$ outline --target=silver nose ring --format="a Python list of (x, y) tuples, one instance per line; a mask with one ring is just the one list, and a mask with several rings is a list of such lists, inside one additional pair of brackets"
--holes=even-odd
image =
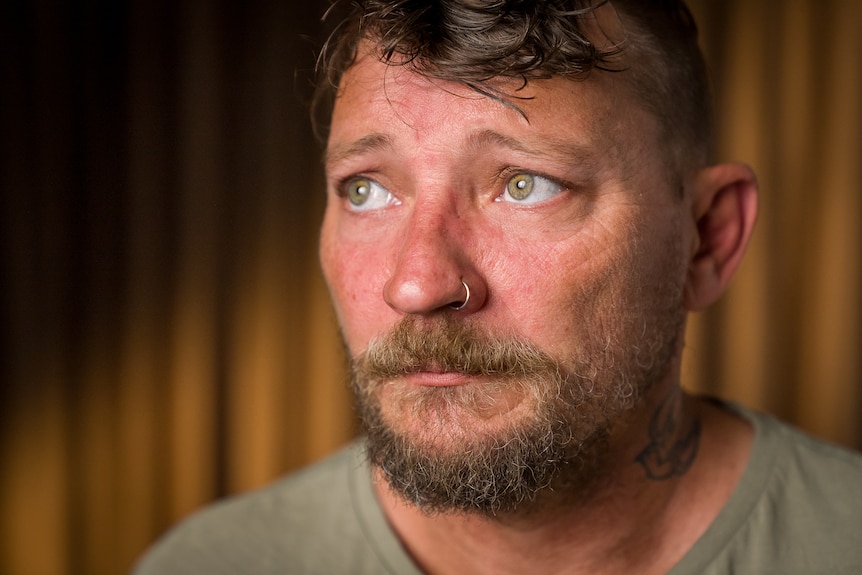
[(461, 282), (464, 287), (466, 293), (463, 302), (450, 304), (450, 308), (457, 311), (464, 309), (467, 305), (469, 301), (471, 293), (469, 287), (463, 279), (461, 279)]

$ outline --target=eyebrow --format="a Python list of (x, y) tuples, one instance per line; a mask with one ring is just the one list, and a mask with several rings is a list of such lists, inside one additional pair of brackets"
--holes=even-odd
[(389, 150), (393, 148), (392, 139), (388, 136), (381, 133), (371, 133), (347, 145), (337, 145), (326, 149), (324, 156), (324, 165), (327, 171), (334, 165), (351, 157), (371, 152), (383, 150)]
[[(467, 138), (467, 149), (472, 152), (478, 152), (483, 149), (496, 147), (505, 148), (536, 157), (546, 157), (561, 165), (578, 165), (593, 169), (597, 164), (597, 153), (592, 148), (555, 135), (545, 135), (540, 145), (535, 146), (523, 141), (490, 129), (474, 131)], [(349, 144), (336, 145), (326, 150), (324, 156), (324, 166), (328, 172), (332, 166), (351, 157), (383, 150), (388, 151), (394, 148), (393, 140), (387, 135), (382, 133), (370, 133)]]
[(472, 150), (477, 151), (487, 147), (503, 147), (532, 156), (545, 157), (562, 165), (576, 164), (591, 167), (595, 166), (597, 161), (596, 151), (589, 147), (554, 135), (545, 136), (542, 143), (536, 146), (500, 133), (493, 130), (481, 130), (470, 135), (468, 139), (468, 145)]

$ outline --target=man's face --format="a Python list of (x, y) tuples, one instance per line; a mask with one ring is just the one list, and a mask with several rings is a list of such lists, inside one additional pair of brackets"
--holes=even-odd
[[(617, 424), (628, 419), (644, 395), (671, 376), (683, 322), (682, 293), (686, 270), (684, 204), (667, 178), (655, 119), (636, 105), (623, 82), (611, 74), (597, 73), (582, 83), (559, 78), (535, 81), (516, 93), (517, 83), (502, 84), (520, 111), (456, 84), (438, 82), (364, 56), (344, 75), (333, 114), (327, 153), (328, 203), (321, 236), (321, 260), (353, 366), (360, 411), (368, 427), (372, 460), (383, 468), (393, 486), (416, 503), (431, 508), (512, 509), (569, 470), (586, 477), (608, 464), (598, 453), (612, 443)], [(464, 300), (463, 279), (472, 292), (466, 307), (456, 311), (451, 304)], [(589, 477), (566, 478), (569, 483), (588, 483)]]

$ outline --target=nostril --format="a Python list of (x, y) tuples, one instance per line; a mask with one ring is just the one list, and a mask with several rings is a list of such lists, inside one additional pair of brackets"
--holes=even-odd
[(465, 295), (463, 301), (459, 301), (451, 303), (449, 307), (454, 310), (459, 311), (463, 309), (468, 305), (470, 298), (470, 289), (466, 282), (462, 278), (461, 281), (465, 291)]
[(480, 281), (471, 281), (472, 288), (461, 274), (456, 275), (452, 274), (446, 279), (442, 277), (413, 277), (405, 278), (400, 274), (395, 274), (383, 287), (383, 299), (394, 310), (404, 314), (414, 314), (423, 315), (448, 310), (464, 313), (475, 311), (482, 306), (485, 291)]

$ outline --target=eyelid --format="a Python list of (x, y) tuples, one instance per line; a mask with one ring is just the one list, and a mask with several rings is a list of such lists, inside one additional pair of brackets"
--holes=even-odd
[(507, 193), (506, 186), (513, 177), (520, 175), (528, 175), (534, 178), (539, 178), (556, 186), (560, 189), (551, 196), (533, 201), (511, 201), (510, 203), (524, 207), (535, 205), (539, 204), (573, 188), (571, 184), (560, 179), (535, 170), (511, 167), (507, 167), (498, 172), (496, 178), (502, 183), (503, 189), (495, 196), (494, 201), (498, 202), (503, 201), (509, 201), (504, 199)]
[(513, 167), (502, 168), (495, 177), (505, 182), (517, 175), (524, 174), (545, 179), (558, 185), (564, 189), (569, 189), (573, 187), (572, 184), (562, 179), (537, 170)]
[(365, 173), (352, 174), (337, 178), (332, 185), (335, 195), (340, 198), (348, 198), (348, 187), (353, 181), (365, 179), (379, 184), (379, 181), (375, 178)]
[[(348, 211), (355, 213), (372, 212), (378, 211), (393, 205), (400, 205), (401, 203), (387, 186), (381, 183), (379, 179), (370, 176), (365, 173), (355, 173), (336, 180), (335, 189), (335, 194), (343, 203)], [(351, 184), (360, 180), (364, 180), (371, 184), (369, 194), (365, 202), (361, 204), (354, 204), (351, 200), (349, 191)], [(381, 198), (381, 192), (385, 192), (385, 197)]]
[(332, 187), (339, 196), (343, 194), (347, 185), (351, 180), (358, 179), (368, 179), (376, 182), (380, 182), (379, 176), (381, 169), (377, 162), (366, 161), (360, 158), (354, 157), (350, 157), (325, 165), (325, 173), (328, 181)]
[(339, 177), (335, 180), (332, 186), (336, 196), (343, 198), (347, 196), (347, 188), (350, 182), (354, 180), (363, 178), (372, 179), (362, 174), (352, 174), (347, 176)]

